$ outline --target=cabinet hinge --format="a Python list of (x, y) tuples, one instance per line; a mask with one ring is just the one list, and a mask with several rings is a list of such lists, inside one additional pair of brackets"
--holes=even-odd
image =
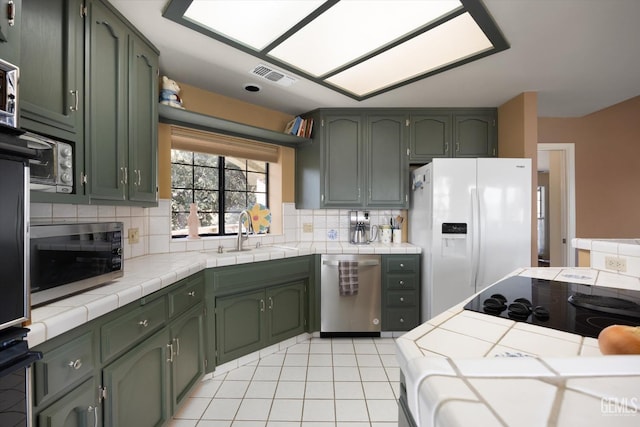
[(98, 402), (100, 403), (107, 399), (107, 388), (105, 387), (99, 386), (98, 389)]
[(87, 16), (87, 8), (84, 4), (80, 4), (80, 17), (84, 18), (85, 17)]

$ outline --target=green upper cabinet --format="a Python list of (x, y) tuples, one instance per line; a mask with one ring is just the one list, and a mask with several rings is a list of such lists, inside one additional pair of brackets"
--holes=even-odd
[(13, 20), (9, 13), (9, 0), (0, 0), (0, 58), (5, 61), (17, 66), (21, 66), (20, 55), (21, 20), (22, 16), (22, 0), (13, 0)]
[(114, 202), (120, 201), (148, 206), (156, 204), (157, 170), (157, 97), (158, 53), (123, 22), (118, 15), (102, 2), (95, 0), (89, 3), (88, 16), (89, 63), (87, 129), (86, 136), (89, 191), (92, 200)]
[(81, 15), (81, 0), (28, 0), (23, 3), (21, 49), (20, 102), (21, 127), (76, 142), (76, 147), (82, 142), (84, 98), (84, 76), (83, 72), (84, 56), (83, 19)]
[(314, 132), (312, 144), (301, 146), (296, 151), (296, 207), (309, 209), (318, 208), (406, 208), (407, 191), (405, 188), (408, 171), (407, 154), (407, 135), (404, 115), (385, 111), (369, 112), (365, 110), (339, 110), (316, 110), (308, 116), (314, 118)]
[(409, 129), (410, 137), (410, 161), (414, 162), (428, 162), (437, 157), (451, 157), (451, 152), (452, 114), (442, 113), (444, 114), (433, 114), (425, 115), (417, 114), (411, 116)]
[(367, 167), (368, 187), (366, 193), (366, 207), (387, 208), (407, 207), (408, 197), (407, 182), (408, 176), (406, 117), (402, 114), (397, 115), (367, 115), (367, 138), (368, 142)]
[(321, 201), (324, 207), (345, 207), (361, 205), (363, 201), (361, 189), (364, 181), (364, 170), (363, 166), (364, 148), (362, 138), (362, 119), (360, 115), (341, 116), (327, 115), (321, 122), (324, 145), (324, 155), (326, 160), (324, 166), (324, 190), (321, 196)]
[(497, 156), (497, 139), (496, 116), (495, 112), (477, 113), (469, 112), (454, 115), (455, 142), (454, 157), (493, 157)]
[(497, 110), (492, 108), (482, 108), (478, 109), (460, 109), (416, 110), (410, 112), (410, 163), (421, 164), (430, 162), (433, 158), (446, 157), (497, 157)]
[(157, 177), (157, 142), (158, 114), (157, 110), (158, 88), (157, 80), (158, 72), (158, 55), (152, 48), (137, 37), (130, 36), (129, 45), (129, 154), (129, 199), (133, 201), (156, 203)]

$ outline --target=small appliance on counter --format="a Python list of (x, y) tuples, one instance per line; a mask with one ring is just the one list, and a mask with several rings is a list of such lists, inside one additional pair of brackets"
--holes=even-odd
[[(370, 221), (370, 216), (368, 211), (349, 211), (350, 229), (350, 244), (368, 244), (374, 241), (377, 237), (377, 225), (371, 226)], [(373, 237), (370, 236), (373, 229), (375, 231)]]
[(92, 222), (85, 223), (33, 224), (31, 228), (30, 251), (31, 305), (34, 307), (97, 287), (123, 276), (123, 222)]

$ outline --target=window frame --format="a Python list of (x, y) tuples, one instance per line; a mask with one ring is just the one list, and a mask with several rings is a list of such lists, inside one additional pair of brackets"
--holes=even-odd
[[(191, 164), (180, 163), (173, 161), (173, 154), (171, 158), (172, 177), (174, 165), (181, 165), (191, 167), (191, 187), (174, 187), (173, 177), (171, 183), (171, 237), (178, 239), (188, 237), (188, 228), (182, 229), (186, 232), (179, 234), (174, 234), (173, 223), (174, 210), (173, 209), (173, 194), (175, 189), (191, 191), (191, 199), (190, 203), (196, 203), (195, 198), (196, 192), (195, 179), (195, 167), (205, 167), (217, 170), (218, 184), (217, 189), (213, 190), (201, 189), (214, 192), (218, 194), (218, 211), (212, 210), (212, 214), (218, 216), (218, 233), (199, 233), (199, 237), (213, 237), (236, 236), (237, 232), (230, 233), (226, 232), (227, 226), (227, 222), (225, 218), (227, 214), (240, 214), (241, 210), (233, 210), (227, 211), (226, 204), (226, 192), (239, 192), (245, 194), (245, 201), (249, 194), (264, 194), (265, 204), (268, 207), (269, 198), (270, 162), (261, 160), (257, 160), (235, 156), (227, 156), (198, 151), (172, 147), (171, 151), (175, 150), (190, 153), (191, 155)], [(245, 186), (245, 191), (231, 190), (226, 188), (226, 170), (240, 170), (244, 176)], [(265, 191), (249, 191), (249, 173), (264, 175), (265, 181)], [(217, 166), (210, 166), (196, 165), (194, 159), (194, 154), (199, 154), (216, 157), (218, 158)], [(232, 158), (244, 161), (244, 169), (227, 168), (227, 158)], [(263, 172), (256, 171), (249, 168), (249, 162), (256, 161), (263, 163), (265, 167)], [(189, 214), (189, 210), (184, 211), (176, 211), (182, 214)], [(198, 206), (198, 216), (201, 217), (201, 211)]]

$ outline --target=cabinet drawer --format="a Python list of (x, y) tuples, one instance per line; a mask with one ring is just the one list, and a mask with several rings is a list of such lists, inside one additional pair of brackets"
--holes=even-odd
[(178, 289), (169, 293), (169, 314), (170, 318), (180, 315), (203, 300), (204, 296), (204, 275), (198, 274), (197, 276), (184, 282)]
[(418, 308), (406, 309), (397, 308), (399, 309), (390, 308), (385, 311), (385, 317), (384, 321), (385, 327), (384, 329), (388, 331), (404, 331), (412, 329), (417, 326), (419, 321), (418, 316)]
[(387, 259), (386, 268), (386, 272), (390, 273), (418, 272), (418, 256), (392, 256)]
[(34, 364), (35, 388), (35, 404), (40, 405), (42, 401), (62, 392), (68, 387), (79, 382), (92, 373), (95, 367), (95, 360), (92, 343), (93, 339), (93, 331), (88, 331), (87, 333), (60, 345), (50, 351), (45, 351), (43, 359)]
[(392, 290), (394, 289), (401, 290), (399, 289), (415, 290), (418, 284), (416, 276), (411, 274), (408, 275), (404, 274), (390, 274), (386, 276), (384, 286), (385, 284), (386, 289)]
[(103, 325), (101, 332), (102, 348), (101, 352), (103, 362), (130, 346), (150, 335), (162, 327), (166, 320), (166, 299), (162, 297), (146, 305), (136, 308), (120, 317)]
[(386, 295), (385, 307), (416, 307), (418, 303), (416, 292), (412, 291), (389, 291)]

